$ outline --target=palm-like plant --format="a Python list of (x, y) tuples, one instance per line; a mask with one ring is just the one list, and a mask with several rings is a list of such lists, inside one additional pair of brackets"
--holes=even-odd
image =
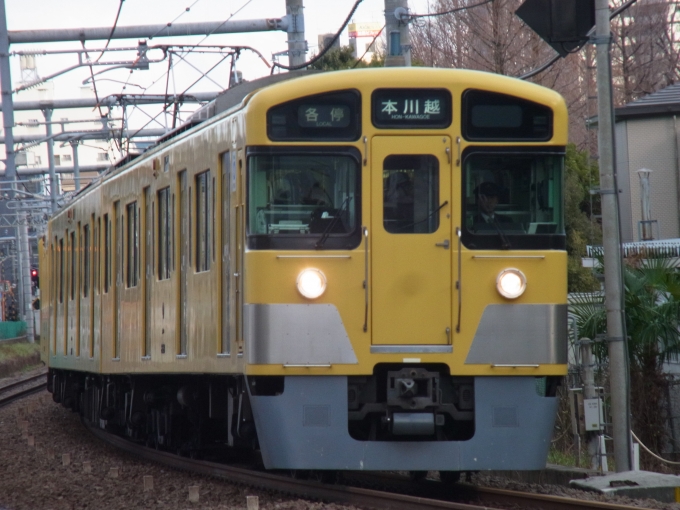
[[(632, 260), (624, 266), (625, 312), (631, 391), (631, 408), (634, 430), (644, 443), (660, 452), (667, 443), (667, 428), (664, 401), (669, 379), (663, 368), (664, 364), (680, 355), (680, 269), (667, 259)], [(570, 310), (576, 318), (581, 335), (594, 339), (606, 333), (606, 311), (604, 306), (604, 297), (600, 294), (572, 296)], [(598, 342), (594, 350), (600, 364), (607, 363), (607, 345)]]

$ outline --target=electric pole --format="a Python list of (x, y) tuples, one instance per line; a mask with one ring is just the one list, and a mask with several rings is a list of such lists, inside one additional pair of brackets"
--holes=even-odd
[(626, 352), (627, 343), (624, 336), (623, 293), (618, 207), (618, 192), (615, 172), (613, 142), (613, 113), (611, 91), (611, 68), (610, 55), (611, 41), (610, 14), (608, 0), (596, 0), (596, 31), (593, 41), (596, 46), (598, 110), (598, 134), (600, 187), (602, 214), (605, 285), (605, 298), (610, 378), (611, 410), (616, 471), (622, 472), (631, 470), (631, 444), (628, 407), (628, 386)]

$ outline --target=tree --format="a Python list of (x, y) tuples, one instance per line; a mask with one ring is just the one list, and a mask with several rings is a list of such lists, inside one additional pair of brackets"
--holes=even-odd
[[(678, 65), (680, 61), (680, 50), (677, 32), (677, 25), (680, 20), (680, 12), (676, 1), (641, 0), (636, 3), (613, 20), (612, 27), (613, 39), (612, 58), (615, 98), (616, 104), (625, 104), (676, 82), (680, 77)], [(623, 0), (614, 3), (622, 4)]]
[(330, 50), (326, 53), (318, 60), (309, 66), (310, 69), (314, 69), (322, 71), (328, 71), (350, 69), (355, 68), (380, 67), (384, 67), (384, 56), (377, 52), (373, 53), (372, 59), (369, 63), (359, 60), (353, 56), (353, 48), (349, 45), (339, 48), (335, 48)]
[(588, 161), (587, 151), (579, 151), (574, 144), (568, 144), (565, 161), (565, 224), (567, 239), (568, 267), (568, 288), (570, 292), (587, 292), (599, 289), (600, 285), (590, 270), (582, 266), (582, 258), (586, 256), (586, 244), (596, 245), (601, 243), (601, 226), (592, 220), (593, 209), (599, 205), (592, 206), (594, 197), (590, 194), (590, 189), (595, 188), (600, 179), (597, 165)]

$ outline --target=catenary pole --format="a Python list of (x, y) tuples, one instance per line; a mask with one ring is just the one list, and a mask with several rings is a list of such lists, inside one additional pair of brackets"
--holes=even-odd
[(304, 27), (303, 0), (286, 0), (286, 9), (288, 24), (287, 34), (288, 38), (288, 48), (289, 66), (293, 67), (303, 65), (306, 60), (307, 43), (305, 39)]
[[(6, 156), (5, 163), (5, 176), (12, 189), (16, 189), (16, 169), (13, 133), (14, 121), (10, 65), (9, 60), (9, 42), (5, 4), (4, 0), (0, 0), (0, 84), (2, 101), (4, 136), (6, 142), (5, 149)], [(27, 325), (27, 337), (30, 342), (34, 342), (33, 320), (31, 308), (30, 259), (28, 240), (28, 233), (24, 214), (20, 212), (18, 224), (15, 229), (16, 239), (15, 245), (17, 249), (16, 257), (19, 270), (18, 282), (20, 299), (18, 303), (19, 312)]]
[(596, 31), (594, 41), (596, 48), (597, 72), (599, 166), (602, 215), (605, 282), (605, 298), (610, 375), (611, 405), (615, 462), (617, 472), (629, 471), (631, 467), (631, 448), (628, 407), (628, 386), (626, 348), (623, 323), (623, 292), (618, 210), (617, 189), (614, 161), (610, 50), (611, 44), (610, 16), (608, 0), (596, 0)]
[(385, 0), (385, 30), (387, 41), (387, 52), (385, 60), (385, 66), (390, 67), (411, 66), (411, 50), (409, 26), (408, 5), (408, 0)]

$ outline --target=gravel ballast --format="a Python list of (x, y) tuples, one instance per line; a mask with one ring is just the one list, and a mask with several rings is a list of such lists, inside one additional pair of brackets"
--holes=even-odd
[[(98, 510), (177, 509), (246, 509), (246, 496), (258, 496), (259, 508), (270, 510), (296, 510), (311, 509), (355, 510), (356, 507), (307, 501), (175, 470), (141, 460), (101, 442), (89, 433), (81, 423), (79, 416), (52, 402), (50, 393), (43, 392), (0, 409), (0, 510), (67, 510), (94, 509)], [(624, 503), (648, 508), (680, 510), (680, 504), (666, 504), (649, 500), (632, 500), (624, 498), (607, 498), (601, 495), (555, 485), (541, 485), (520, 483), (479, 473), (473, 476), (472, 482), (479, 485), (592, 500)], [(198, 486), (199, 502), (188, 501), (190, 486)], [(153, 490), (144, 491), (144, 476), (153, 476)], [(63, 465), (62, 454), (70, 454), (69, 465)], [(34, 436), (35, 446), (29, 446), (27, 435)], [(115, 478), (111, 476), (111, 468), (118, 468), (119, 474)], [(23, 433), (21, 423), (27, 421), (27, 433)], [(0, 380), (0, 386), (7, 384), (10, 380)], [(87, 472), (87, 462), (92, 470)]]

